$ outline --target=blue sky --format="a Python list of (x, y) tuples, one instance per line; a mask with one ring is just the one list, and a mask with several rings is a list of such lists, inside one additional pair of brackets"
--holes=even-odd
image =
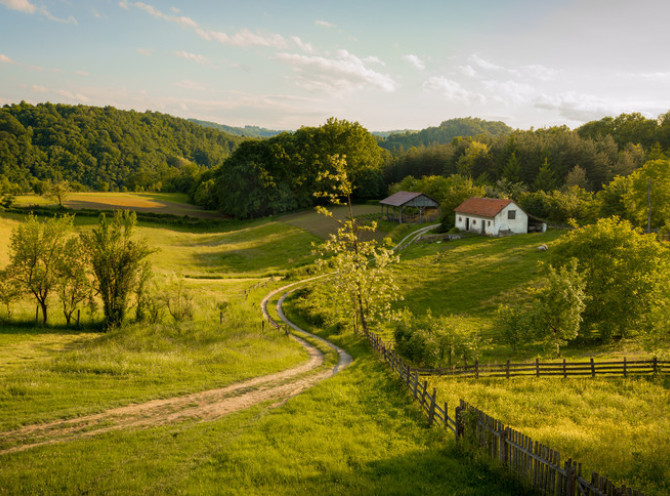
[(669, 1), (567, 0), (378, 1), (374, 0), (307, 1), (299, 0), (256, 1), (0, 0), (0, 104), (26, 102), (78, 103), (143, 111), (147, 109), (234, 125), (257, 125), (281, 130), (321, 124), (330, 116), (357, 121), (371, 130), (416, 129), (437, 125), (448, 118), (471, 116), (500, 121), (521, 129), (561, 124), (573, 127), (604, 116), (637, 111), (651, 118), (670, 109)]

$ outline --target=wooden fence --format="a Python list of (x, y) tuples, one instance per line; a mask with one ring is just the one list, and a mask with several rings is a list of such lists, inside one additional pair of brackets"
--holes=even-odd
[(454, 376), (478, 378), (489, 377), (529, 377), (560, 376), (564, 377), (575, 376), (621, 376), (665, 374), (670, 373), (670, 361), (659, 360), (656, 356), (650, 360), (628, 360), (625, 356), (622, 360), (597, 361), (592, 358), (587, 362), (569, 362), (565, 359), (561, 362), (541, 362), (538, 358), (534, 362), (518, 363), (511, 363), (508, 359), (505, 363), (487, 364), (481, 364), (476, 360), (474, 364), (448, 368), (418, 368), (412, 369), (422, 376)]
[[(436, 424), (455, 433), (457, 439), (487, 453), (492, 459), (499, 460), (502, 466), (523, 483), (528, 485), (540, 494), (551, 496), (644, 496), (641, 492), (622, 486), (618, 487), (605, 477), (593, 472), (590, 481), (582, 477), (582, 464), (569, 459), (561, 464), (560, 453), (537, 442), (484, 413), (462, 400), (456, 409), (454, 418), (449, 416), (447, 403), (439, 404), (435, 387), (431, 393), (426, 379), (420, 380), (420, 369), (413, 369), (400, 358), (390, 346), (374, 333), (366, 333), (372, 347), (391, 368), (398, 373), (401, 381), (407, 385), (413, 397), (427, 415), (429, 424)], [(656, 367), (667, 366), (667, 362), (652, 360)], [(511, 364), (507, 362), (504, 376), (510, 377)], [(595, 364), (591, 359), (589, 373), (594, 376)], [(629, 369), (624, 365), (624, 375), (635, 369)], [(623, 361), (629, 366), (642, 364)], [(565, 366), (558, 375), (565, 375)], [(586, 375), (583, 370), (579, 375)], [(660, 367), (653, 370), (660, 371)]]

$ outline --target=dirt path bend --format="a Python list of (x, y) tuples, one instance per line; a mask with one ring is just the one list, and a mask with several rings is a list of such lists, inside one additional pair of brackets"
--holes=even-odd
[[(27, 450), (39, 446), (76, 440), (115, 430), (146, 428), (187, 420), (210, 421), (264, 402), (273, 401), (276, 406), (332, 375), (351, 362), (351, 357), (343, 350), (325, 340), (304, 331), (286, 319), (281, 310), (281, 303), (285, 294), (277, 304), (279, 316), (297, 332), (304, 333), (322, 341), (338, 353), (338, 363), (332, 368), (320, 368), (324, 363), (324, 355), (318, 348), (298, 336), (290, 335), (309, 352), (309, 360), (298, 367), (244, 381), (222, 388), (111, 409), (97, 414), (39, 424), (28, 425), (13, 431), (0, 432), (0, 455)], [(279, 326), (267, 313), (266, 304), (272, 296), (297, 285), (292, 284), (271, 292), (263, 301), (261, 305), (265, 317), (272, 325)]]

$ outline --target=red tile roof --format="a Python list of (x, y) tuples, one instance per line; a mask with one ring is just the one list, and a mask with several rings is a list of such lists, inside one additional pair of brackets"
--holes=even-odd
[(461, 203), (455, 210), (455, 212), (459, 213), (475, 215), (485, 217), (494, 217), (502, 210), (511, 203), (513, 203), (512, 200), (506, 199), (474, 198), (470, 198)]

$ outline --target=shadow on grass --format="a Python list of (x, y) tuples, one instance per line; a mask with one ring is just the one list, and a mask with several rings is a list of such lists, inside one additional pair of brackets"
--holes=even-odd
[(35, 324), (34, 320), (24, 321), (6, 321), (2, 320), (0, 323), (0, 334), (32, 334), (36, 335), (47, 334), (72, 335), (95, 332), (103, 333), (106, 329), (103, 322), (93, 323), (88, 323), (79, 327), (73, 326), (68, 326), (64, 324), (45, 324)]

